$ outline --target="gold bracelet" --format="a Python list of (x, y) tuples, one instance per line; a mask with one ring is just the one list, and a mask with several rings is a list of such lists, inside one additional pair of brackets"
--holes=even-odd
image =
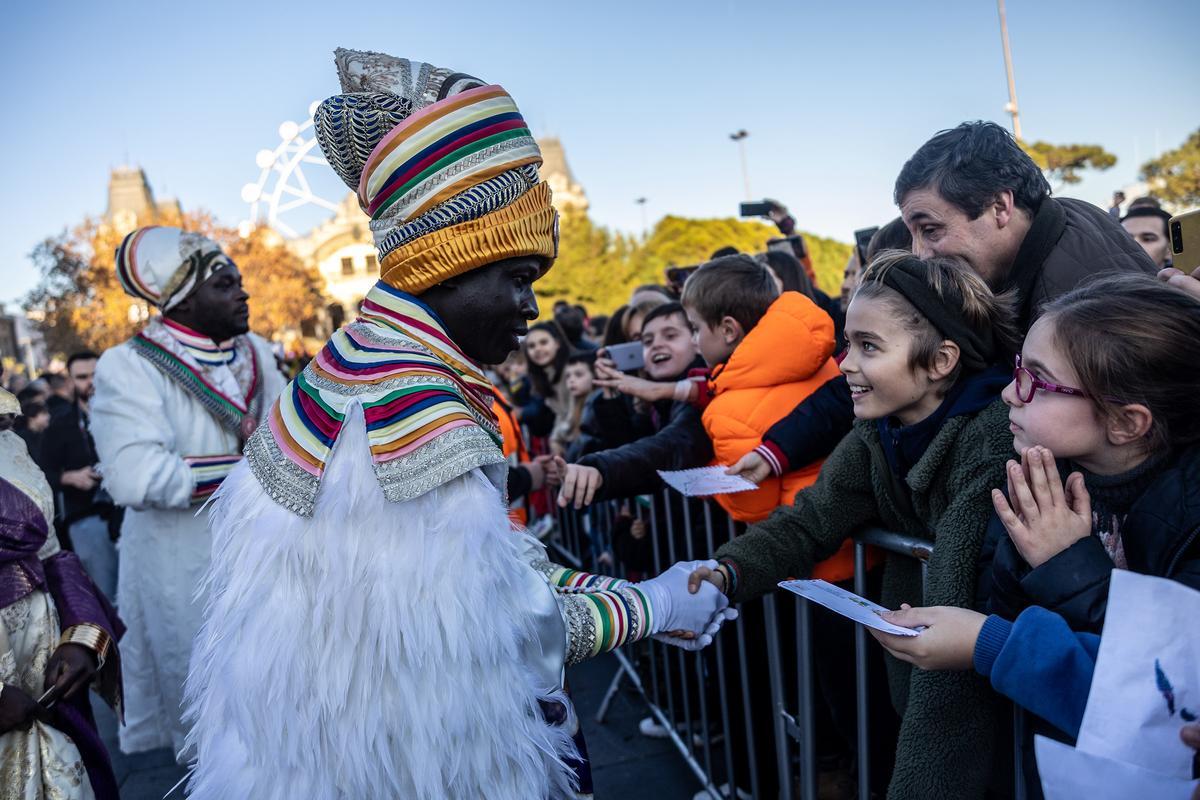
[(69, 628), (62, 632), (58, 645), (69, 644), (76, 644), (87, 648), (95, 653), (97, 657), (97, 669), (102, 668), (111, 643), (111, 638), (108, 633), (98, 626), (86, 622)]

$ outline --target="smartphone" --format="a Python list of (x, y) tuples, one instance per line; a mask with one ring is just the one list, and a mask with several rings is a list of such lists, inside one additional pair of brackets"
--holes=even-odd
[(1190, 274), (1200, 267), (1200, 209), (1172, 217), (1168, 224), (1171, 242), (1172, 258), (1172, 266), (1186, 273)]
[(608, 356), (615, 364), (618, 369), (623, 372), (632, 372), (642, 369), (644, 365), (643, 345), (639, 341), (608, 346), (605, 350)]
[(771, 209), (771, 204), (763, 201), (757, 202), (744, 202), (740, 204), (740, 217), (759, 217), (766, 216)]
[(785, 237), (774, 237), (767, 240), (767, 249), (789, 253), (799, 259), (802, 259), (807, 256), (807, 249), (803, 236), (799, 234), (793, 234)]
[(861, 269), (867, 265), (866, 255), (868, 251), (870, 241), (879, 230), (879, 225), (854, 231), (856, 251), (859, 263)]

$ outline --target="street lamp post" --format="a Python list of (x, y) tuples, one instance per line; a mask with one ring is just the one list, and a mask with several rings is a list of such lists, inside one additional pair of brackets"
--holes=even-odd
[(746, 160), (744, 140), (750, 135), (746, 130), (741, 129), (736, 132), (729, 135), (730, 139), (737, 143), (738, 147), (743, 181), (746, 201), (749, 202), (752, 200)]
[(646, 209), (647, 198), (643, 196), (644, 197), (639, 197), (634, 200), (635, 204), (639, 205), (641, 213), (642, 229), (643, 240), (647, 239), (648, 233)]
[(1006, 14), (1004, 0), (997, 0), (999, 17), (1009, 96), (1009, 101), (1004, 108), (1011, 116), (1014, 136), (1018, 141), (1022, 138), (1014, 75), (1006, 19)]

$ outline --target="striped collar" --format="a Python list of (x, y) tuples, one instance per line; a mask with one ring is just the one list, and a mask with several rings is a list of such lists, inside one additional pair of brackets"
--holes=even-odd
[(356, 405), (361, 408), (374, 470), (386, 497), (393, 502), (407, 501), (479, 467), (503, 494), (505, 487), (505, 470), (491, 386), (480, 368), (455, 344), (434, 311), (416, 297), (379, 282), (366, 294), (358, 319), (334, 333), (327, 344), (283, 392), (263, 424), (247, 443), (246, 458), (261, 485), (276, 502), (305, 517), (313, 513), (321, 480), (348, 414)]
[(220, 344), (216, 343), (209, 337), (164, 316), (162, 322), (165, 329), (198, 363), (207, 366), (218, 366), (231, 364), (237, 356), (234, 340), (230, 340)]

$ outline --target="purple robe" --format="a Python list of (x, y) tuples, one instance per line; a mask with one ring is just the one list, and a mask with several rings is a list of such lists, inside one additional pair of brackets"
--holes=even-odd
[[(47, 521), (35, 502), (11, 483), (0, 477), (0, 607), (5, 607), (37, 590), (47, 591), (56, 607), (63, 630), (78, 624), (89, 623), (104, 629), (112, 639), (109, 655), (99, 677), (99, 690), (106, 700), (119, 703), (120, 683), (120, 663), (116, 643), (125, 630), (113, 607), (93, 583), (76, 555), (69, 551), (61, 551), (43, 562), (37, 556), (48, 535)], [(49, 722), (73, 740), (80, 753), (97, 800), (118, 800), (118, 789), (108, 753), (98, 733), (86, 690), (56, 705)]]

